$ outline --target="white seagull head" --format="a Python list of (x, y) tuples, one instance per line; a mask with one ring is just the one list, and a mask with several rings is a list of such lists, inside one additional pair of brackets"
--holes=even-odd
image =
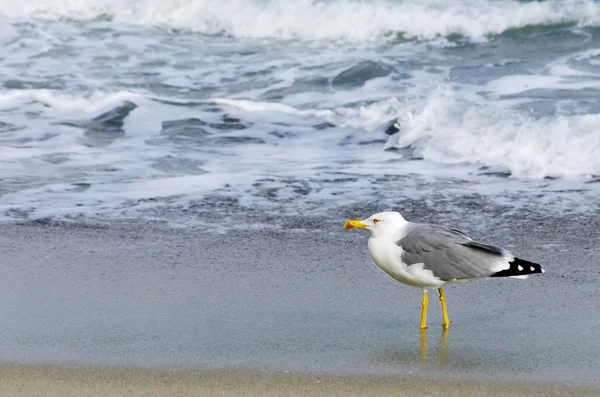
[(395, 235), (407, 222), (399, 212), (381, 212), (372, 215), (364, 220), (350, 220), (345, 223), (344, 227), (348, 229), (355, 228), (360, 228), (367, 229), (370, 233), (372, 237), (377, 237), (385, 235)]

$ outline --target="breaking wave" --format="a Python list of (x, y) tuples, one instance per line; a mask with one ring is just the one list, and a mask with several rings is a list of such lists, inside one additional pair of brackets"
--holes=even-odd
[(371, 41), (398, 37), (427, 39), (457, 35), (474, 39), (478, 39), (525, 27), (564, 24), (576, 26), (600, 26), (600, 3), (589, 0), (579, 0), (522, 2), (511, 0), (492, 1), (494, 0), (452, 2), (437, 0), (377, 0), (373, 1), (343, 0), (322, 1), (311, 0), (224, 0), (217, 2), (206, 0), (98, 0), (84, 1), (76, 0), (20, 1), (0, 0), (0, 15), (10, 18), (64, 19), (82, 21), (103, 21), (189, 31), (210, 35), (223, 35), (241, 38), (270, 38), (283, 39)]

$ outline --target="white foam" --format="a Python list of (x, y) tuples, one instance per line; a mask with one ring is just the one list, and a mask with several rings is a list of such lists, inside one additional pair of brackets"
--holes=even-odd
[(600, 50), (595, 49), (575, 52), (566, 56), (559, 57), (548, 63), (542, 70), (538, 70), (535, 74), (514, 74), (508, 75), (489, 81), (486, 85), (486, 89), (492, 93), (498, 95), (512, 95), (525, 93), (531, 90), (582, 90), (586, 89), (595, 90), (600, 89), (600, 70), (594, 71), (588, 67), (594, 64), (594, 59), (600, 55)]
[(215, 98), (210, 100), (210, 102), (237, 108), (246, 112), (273, 113), (278, 113), (291, 114), (299, 116), (309, 116), (326, 117), (332, 114), (332, 112), (328, 110), (301, 110), (294, 108), (294, 107), (279, 103), (257, 101), (243, 100), (238, 100), (222, 98)]
[[(211, 193), (230, 194), (248, 207), (287, 206), (292, 210), (308, 210), (346, 204), (373, 194), (375, 175), (383, 178), (382, 187), (394, 190), (381, 195), (381, 201), (397, 199), (396, 188), (406, 194), (414, 188), (414, 198), (428, 193), (420, 186), (443, 186), (444, 195), (465, 194), (465, 185), (444, 185), (444, 180), (472, 177), (480, 164), (511, 170), (516, 191), (523, 189), (522, 178), (540, 181), (546, 176), (561, 176), (575, 179), (600, 172), (600, 116), (550, 116), (536, 120), (525, 112), (508, 108), (492, 101), (481, 101), (446, 85), (419, 99), (389, 98), (364, 106), (340, 106), (329, 109), (300, 109), (286, 104), (232, 99), (179, 100), (196, 106), (174, 106), (126, 91), (107, 93), (98, 92), (84, 96), (68, 95), (46, 90), (20, 90), (0, 95), (0, 110), (17, 109), (7, 120), (26, 129), (4, 132), (1, 139), (15, 139), (15, 143), (0, 146), (0, 177), (8, 183), (18, 182), (18, 189), (0, 196), (0, 215), (16, 208), (31, 209), (30, 218), (84, 216), (126, 217), (167, 203), (184, 207), (190, 201)], [(209, 123), (222, 122), (223, 113), (203, 112), (203, 106), (210, 107), (217, 103), (229, 116), (239, 118), (246, 124), (244, 130), (218, 131), (213, 136), (260, 138), (265, 144), (213, 145), (209, 142), (169, 141), (161, 131), (161, 121), (199, 118)], [(125, 118), (125, 134), (107, 147), (90, 147), (80, 144), (84, 129), (53, 124), (66, 119), (89, 119), (124, 102), (129, 99), (139, 106)], [(398, 153), (383, 150), (383, 125), (396, 117), (400, 118), (401, 132), (390, 138), (389, 145), (410, 150), (424, 157), (425, 161), (403, 161)], [(153, 165), (164, 158), (198, 161), (206, 174), (181, 174), (161, 171)], [(496, 186), (489, 180), (468, 189), (487, 195), (506, 187), (508, 180), (498, 178)], [(294, 180), (308, 185), (310, 192), (305, 196), (295, 192)], [(261, 190), (277, 189), (277, 197), (266, 200)], [(332, 122), (335, 127), (315, 131), (313, 125)], [(384, 181), (408, 175), (399, 186)], [(30, 119), (23, 115), (29, 110), (40, 112), (40, 117)], [(52, 155), (64, 158), (60, 163), (47, 162)], [(329, 183), (332, 178), (343, 178), (350, 176), (347, 182)], [(50, 139), (41, 139), (49, 131), (57, 136)], [(77, 190), (79, 184), (90, 184), (89, 189)], [(31, 139), (24, 145), (17, 143), (23, 138)], [(577, 194), (585, 201), (590, 197)], [(286, 134), (277, 137), (273, 132)]]
[(490, 34), (499, 34), (509, 29), (527, 26), (563, 23), (573, 23), (579, 26), (600, 26), (600, 4), (591, 0), (551, 0), (540, 2), (522, 2), (511, 0), (494, 1), (490, 0), (451, 2), (440, 0), (377, 0), (369, 2), (350, 0), (318, 1), (314, 0), (222, 0), (218, 2), (207, 0), (92, 0), (88, 1), (70, 0), (22, 1), (0, 0), (0, 15), (15, 18), (29, 18), (89, 20), (110, 18), (113, 22), (187, 30), (211, 35), (220, 34), (250, 38), (305, 39), (378, 40), (392, 33), (403, 33), (408, 36), (428, 38), (457, 34), (478, 39)]
[[(315, 166), (318, 159), (334, 156), (341, 138), (349, 133), (355, 141), (384, 138), (383, 125), (397, 116), (402, 127), (400, 133), (390, 138), (387, 147), (408, 148), (428, 161), (439, 164), (466, 164), (483, 165), (510, 170), (514, 178), (541, 179), (547, 176), (577, 178), (600, 175), (600, 115), (549, 116), (537, 119), (524, 112), (508, 108), (493, 102), (476, 103), (465, 99), (466, 95), (458, 94), (450, 87), (442, 86), (416, 103), (392, 98), (359, 107), (340, 107), (328, 110), (301, 110), (285, 104), (233, 99), (209, 99), (198, 103), (216, 103), (232, 110), (237, 109), (244, 120), (253, 120), (256, 126), (243, 131), (243, 135), (264, 138), (264, 130), (280, 122), (294, 126), (295, 138), (273, 142), (276, 147), (264, 146), (273, 162), (270, 166), (283, 167), (277, 161), (290, 160), (297, 154), (300, 160), (308, 155), (316, 161), (305, 164), (308, 168)], [(46, 104), (46, 116), (62, 120), (91, 118), (128, 100), (135, 101), (139, 106), (126, 120), (128, 145), (145, 145), (144, 140), (154, 137), (160, 130), (160, 123), (165, 120), (199, 116), (193, 108), (173, 108), (127, 91), (103, 94), (98, 92), (84, 97), (71, 96), (46, 90), (21, 90), (0, 95), (0, 109), (32, 102)], [(48, 153), (60, 152), (73, 143), (80, 132), (69, 127), (56, 127), (65, 131), (61, 138), (61, 147), (48, 146), (43, 141), (35, 146), (3, 148), (3, 161), (33, 157)], [(79, 146), (73, 155), (84, 165), (132, 160), (126, 146), (107, 151), (97, 149), (93, 158), (86, 159), (92, 149)], [(238, 162), (251, 166), (258, 166), (264, 160), (263, 154), (247, 153), (240, 149)], [(338, 127), (335, 133), (317, 133), (310, 127), (320, 120), (329, 121)], [(25, 122), (33, 127), (29, 131), (43, 133), (47, 121), (41, 119), (39, 129), (31, 119)], [(383, 147), (373, 148), (373, 156), (378, 157)], [(140, 151), (140, 160), (152, 153)], [(348, 150), (362, 150), (352, 145)], [(287, 154), (282, 144), (291, 150)], [(291, 161), (291, 168), (299, 167)]]
[(31, 90), (19, 90), (4, 92), (0, 93), (0, 108), (21, 105), (27, 102), (36, 102), (62, 112), (72, 112), (77, 113), (82, 112), (91, 114), (107, 110), (121, 104), (125, 100), (136, 101), (142, 98), (140, 95), (127, 91), (120, 91), (112, 93), (106, 93), (98, 91), (92, 93), (85, 97), (60, 93), (52, 90), (42, 89), (33, 89)]
[(401, 132), (390, 138), (389, 146), (400, 148), (410, 148), (425, 159), (441, 164), (477, 164), (508, 169), (514, 178), (539, 179), (549, 176), (558, 177), (577, 178), (600, 174), (600, 115), (550, 116), (536, 119), (525, 113), (505, 108), (498, 104), (488, 103), (484, 105), (472, 103), (458, 98), (451, 89), (441, 88), (431, 93), (414, 111), (408, 106), (398, 110), (403, 128)]
[[(600, 174), (600, 115), (549, 116), (538, 118), (495, 102), (470, 102), (466, 93), (457, 94), (455, 90), (447, 86), (441, 86), (417, 103), (391, 98), (360, 107), (340, 107), (329, 110), (299, 110), (287, 105), (244, 100), (216, 99), (211, 101), (269, 118), (271, 122), (282, 121), (299, 126), (306, 124), (303, 118), (310, 117), (308, 124), (314, 123), (314, 118), (322, 118), (351, 133), (355, 141), (384, 138), (383, 126), (392, 119), (398, 117), (402, 127), (400, 132), (390, 138), (385, 147), (408, 148), (415, 154), (433, 163), (458, 165), (485, 166), (510, 171), (514, 179), (541, 180), (546, 177), (584, 178)], [(330, 145), (336, 145), (339, 135), (331, 134), (307, 137), (308, 141), (294, 141), (301, 156), (310, 158), (310, 152), (330, 139)], [(360, 165), (361, 170), (352, 170), (359, 173), (369, 173), (381, 166), (378, 161), (382, 154), (373, 148), (373, 163)], [(285, 152), (271, 156), (285, 158), (290, 159), (290, 154)], [(356, 147), (349, 147), (348, 151), (361, 151)], [(318, 162), (319, 156), (315, 153), (314, 161)], [(336, 152), (329, 152), (326, 156), (333, 156)]]

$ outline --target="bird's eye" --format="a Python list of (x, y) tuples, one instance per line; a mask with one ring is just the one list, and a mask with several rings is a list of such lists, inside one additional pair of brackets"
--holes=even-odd
[(380, 222), (380, 220), (378, 219), (373, 219), (373, 223), (376, 224)]

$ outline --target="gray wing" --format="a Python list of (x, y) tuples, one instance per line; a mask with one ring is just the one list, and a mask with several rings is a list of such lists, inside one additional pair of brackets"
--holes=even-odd
[(445, 281), (465, 279), (489, 276), (499, 271), (509, 268), (509, 263), (513, 258), (510, 252), (498, 247), (476, 242), (458, 230), (447, 228), (443, 226), (427, 224), (411, 224), (407, 234), (396, 243), (402, 248), (401, 259), (407, 265), (422, 263), (424, 268), (432, 271), (435, 276)]

